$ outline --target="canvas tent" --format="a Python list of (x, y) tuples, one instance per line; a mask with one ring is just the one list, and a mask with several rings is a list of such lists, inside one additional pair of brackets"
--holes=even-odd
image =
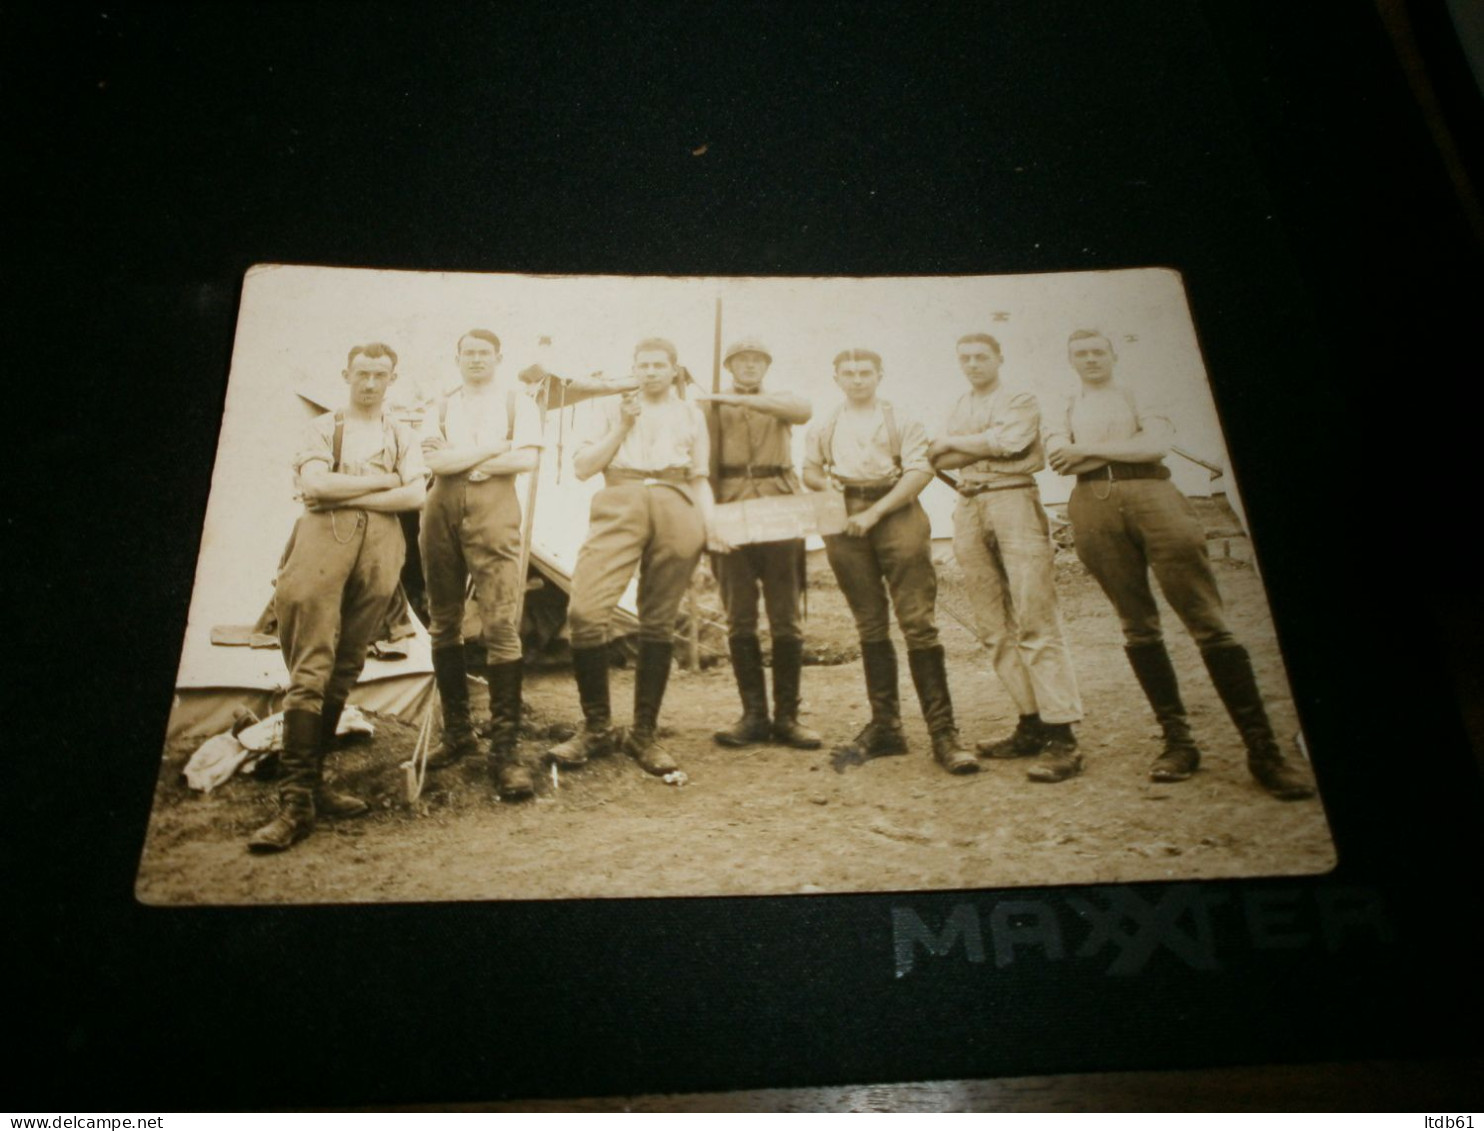
[[(271, 599), (277, 564), (302, 506), (294, 501), (290, 463), (306, 424), (324, 410), (323, 402), (338, 403), (344, 393), (294, 393), (294, 381), (235, 380), (230, 383), (167, 736), (171, 740), (214, 735), (231, 726), (234, 710), (246, 706), (261, 717), (280, 709), (289, 678), (278, 648), (218, 645), (211, 642), (213, 627), (253, 624)], [(351, 700), (363, 708), (412, 720), (420, 718), (432, 692), (431, 659), (427, 634), (414, 620), (414, 633), (398, 643), (406, 658), (391, 660), (370, 659)]]
[[(235, 710), (246, 706), (261, 717), (280, 708), (289, 677), (277, 648), (213, 645), (213, 628), (252, 625), (271, 599), (278, 560), (301, 508), (292, 498), (291, 459), (306, 423), (339, 403), (344, 389), (333, 379), (312, 380), (297, 372), (285, 381), (232, 382), (229, 391), (168, 732), (169, 740), (209, 736), (230, 728)], [(586, 527), (588, 504), (602, 481), (578, 482), (570, 469), (571, 408), (564, 427), (556, 411), (546, 414), (551, 453), (543, 459), (530, 566), (548, 584), (570, 594), (571, 573)], [(371, 657), (350, 700), (363, 708), (414, 722), (422, 718), (432, 693), (431, 654), (427, 632), (413, 616), (413, 635), (396, 642), (406, 657), (386, 660)], [(633, 585), (620, 604), (615, 630), (628, 631), (636, 625)], [(398, 413), (415, 422), (423, 407), (410, 389)], [(520, 476), (515, 485), (523, 504), (529, 495), (529, 476)], [(557, 470), (557, 437), (562, 437), (565, 469)]]

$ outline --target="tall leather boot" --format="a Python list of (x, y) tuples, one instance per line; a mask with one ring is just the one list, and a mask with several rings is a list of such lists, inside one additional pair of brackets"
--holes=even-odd
[(803, 652), (803, 640), (797, 637), (774, 637), (772, 651), (773, 685), (773, 718), (771, 734), (774, 741), (798, 749), (814, 750), (822, 747), (822, 738), (817, 732), (799, 723), (800, 689)]
[(729, 642), (731, 661), (743, 709), (742, 717), (730, 728), (714, 733), (714, 741), (722, 746), (739, 747), (768, 740), (771, 735), (769, 719), (767, 691), (763, 668), (760, 642), (756, 635), (732, 637)]
[(1165, 747), (1150, 767), (1149, 778), (1157, 782), (1177, 782), (1186, 780), (1196, 772), (1200, 764), (1201, 752), (1193, 739), (1179, 689), (1177, 677), (1165, 646), (1161, 641), (1125, 646), (1126, 656), (1163, 732)]
[(489, 686), (491, 721), (488, 763), (497, 791), (503, 800), (522, 800), (534, 796), (535, 788), (530, 770), (520, 761), (518, 744), (522, 704), (524, 660), (518, 659), (487, 667), (486, 674)]
[(1254, 778), (1273, 796), (1282, 800), (1302, 800), (1313, 796), (1313, 786), (1299, 769), (1287, 761), (1273, 734), (1246, 648), (1239, 644), (1230, 644), (1203, 649), (1202, 656), (1217, 691), (1242, 737), (1248, 752), (1248, 767)]
[(583, 726), (573, 737), (548, 749), (545, 756), (556, 765), (567, 768), (582, 767), (590, 758), (610, 754), (616, 741), (612, 724), (609, 688), (609, 663), (607, 645), (572, 649), (572, 661), (583, 718)]
[(673, 758), (657, 741), (657, 721), (672, 666), (673, 644), (640, 640), (635, 682), (633, 723), (625, 743), (625, 752), (650, 774), (661, 776), (677, 771), (679, 767)]
[(432, 770), (442, 769), (478, 752), (479, 744), (471, 724), (465, 655), (462, 644), (433, 649), (432, 656), (436, 681), (442, 706), (443, 732), (441, 746), (427, 758), (427, 768)]
[(942, 644), (925, 649), (908, 650), (909, 666), (922, 710), (931, 737), (935, 758), (944, 769), (953, 774), (975, 773), (981, 768), (974, 755), (962, 748), (956, 726), (946, 671), (946, 657)]
[(862, 642), (861, 652), (871, 719), (852, 741), (835, 750), (836, 762), (861, 761), (881, 756), (906, 754), (908, 747), (901, 724), (898, 684), (898, 665), (894, 644), (889, 640)]
[(315, 793), (315, 807), (317, 816), (336, 818), (351, 818), (363, 816), (370, 811), (370, 807), (364, 800), (351, 794), (331, 788), (324, 780), (324, 765), (327, 755), (334, 749), (339, 721), (345, 706), (344, 702), (325, 701), (322, 706), (317, 755), (317, 781)]
[(256, 853), (281, 852), (310, 834), (315, 826), (315, 790), (319, 774), (318, 764), (320, 733), (320, 716), (314, 712), (299, 710), (284, 711), (283, 728), (284, 749), (280, 760), (281, 772), (278, 786), (280, 811), (272, 820), (252, 834), (248, 841), (249, 850)]

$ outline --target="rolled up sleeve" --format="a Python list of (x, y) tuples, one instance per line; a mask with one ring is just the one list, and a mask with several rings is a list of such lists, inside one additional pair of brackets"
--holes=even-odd
[(1042, 421), (1042, 441), (1047, 447), (1072, 443), (1074, 439), (1070, 424), (1070, 420), (1073, 398), (1068, 397), (1059, 407), (1058, 411)]
[(901, 422), (901, 465), (903, 471), (919, 471), (931, 475), (934, 469), (928, 457), (929, 439), (925, 426), (918, 420), (910, 418)]
[(1021, 392), (1013, 395), (997, 415), (998, 419), (982, 434), (982, 439), (990, 449), (990, 454), (997, 458), (1017, 456), (1023, 453), (1033, 445), (1041, 426), (1041, 415), (1038, 402), (1033, 394)]
[(397, 424), (397, 450), (400, 452), (395, 470), (404, 486), (426, 477), (426, 469), (423, 459), (423, 452), (417, 436), (408, 425)]
[(821, 424), (817, 423), (808, 428), (805, 436), (803, 468), (805, 472), (820, 476), (825, 475), (823, 453), (822, 449)]
[(440, 400), (429, 406), (425, 412), (419, 433), (420, 449), (424, 453), (440, 450), (449, 446), (443, 428), (442, 420), (445, 412), (446, 401)]
[(333, 466), (333, 422), (327, 430), (319, 421), (332, 418), (334, 414), (326, 414), (307, 425), (301, 435), (300, 442), (292, 463), (292, 468), (295, 475), (299, 475), (307, 464), (315, 462), (322, 462), (328, 467)]

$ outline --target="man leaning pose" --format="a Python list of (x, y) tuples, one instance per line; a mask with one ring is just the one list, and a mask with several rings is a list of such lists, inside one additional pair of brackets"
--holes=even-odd
[(1034, 394), (1006, 388), (999, 377), (1003, 358), (998, 340), (986, 333), (970, 333), (957, 340), (958, 362), (970, 386), (951, 411), (944, 434), (929, 448), (935, 469), (961, 469), (956, 488), (960, 496), (954, 515), (954, 552), (960, 566), (981, 642), (989, 652), (998, 677), (1019, 711), (1019, 722), (1012, 736), (977, 747), (981, 755), (994, 758), (1039, 757), (1027, 774), (1032, 781), (1060, 782), (1079, 773), (1082, 763), (1072, 725), (1082, 718), (1082, 708), (1054, 588), (1054, 550), (1034, 474), (1046, 465), (1040, 435), (1041, 413)]
[[(823, 744), (819, 735), (798, 722), (803, 649), (801, 601), (805, 557), (803, 539), (742, 545), (715, 557), (717, 579), (728, 620), (729, 651), (743, 709), (742, 716), (731, 728), (714, 733), (715, 742), (732, 748), (772, 740), (801, 749), (817, 749)], [(717, 394), (696, 393), (695, 400), (711, 402), (719, 439), (718, 474), (714, 492), (720, 503), (797, 494), (802, 490), (792, 464), (792, 426), (806, 424), (813, 413), (809, 402), (800, 396), (762, 389), (773, 358), (763, 343), (750, 337), (729, 345), (722, 362), (733, 380), (729, 391)], [(758, 631), (759, 589), (765, 602), (772, 641), (773, 709), (771, 720)]]
[(1077, 330), (1068, 338), (1069, 361), (1080, 377), (1081, 388), (1046, 425), (1044, 439), (1050, 464), (1059, 473), (1078, 477), (1068, 506), (1078, 555), (1113, 604), (1121, 620), (1128, 660), (1163, 730), (1165, 748), (1150, 767), (1152, 781), (1181, 782), (1195, 774), (1202, 756), (1191, 734), (1176, 675), (1163, 641), (1159, 614), (1149, 582), (1150, 571), (1200, 649), (1210, 677), (1247, 747), (1250, 773), (1270, 794), (1287, 801), (1311, 797), (1314, 789), (1299, 770), (1287, 762), (1273, 734), (1246, 649), (1234, 637), (1226, 624), (1223, 603), (1207, 556), (1205, 532), (1189, 501), (1173, 486), (1164, 460), (1174, 436), (1169, 419), (1140, 406), (1130, 391), (1113, 383), (1117, 356), (1109, 339), (1097, 330)]
[[(589, 531), (574, 568), (568, 618), (573, 660), (584, 724), (573, 738), (552, 748), (547, 756), (558, 765), (575, 767), (612, 750), (617, 737), (612, 727), (607, 648), (612, 615), (637, 568), (638, 572), (639, 644), (632, 725), (623, 744), (624, 751), (650, 774), (665, 775), (680, 767), (656, 739), (658, 719), (672, 664), (674, 625), (700, 555), (708, 542), (713, 500), (708, 479), (709, 445), (705, 421), (700, 409), (677, 396), (675, 384), (679, 370), (675, 346), (665, 339), (647, 338), (637, 344), (632, 361), (639, 392), (602, 403), (595, 432), (574, 454), (574, 470), (580, 480), (602, 472), (606, 486), (592, 498)], [(712, 538), (713, 551), (729, 548)]]
[(908, 752), (900, 716), (897, 655), (888, 633), (893, 608), (907, 645), (909, 665), (938, 762), (951, 774), (973, 773), (980, 768), (975, 756), (960, 747), (946, 672), (945, 654), (935, 625), (936, 575), (931, 559), (929, 519), (916, 498), (933, 478), (924, 426), (876, 395), (884, 374), (880, 355), (867, 349), (844, 350), (834, 359), (835, 379), (846, 401), (807, 433), (803, 479), (812, 490), (841, 489), (848, 514), (845, 533), (825, 538), (828, 559), (857, 624), (872, 720), (836, 756), (859, 760)]
[(423, 427), (422, 450), (433, 479), (422, 518), (419, 543), (427, 586), (434, 668), (443, 710), (443, 744), (428, 760), (430, 770), (448, 766), (479, 749), (471, 724), (462, 626), (468, 582), (471, 576), (481, 624), (482, 669), (488, 681), (491, 719), (488, 762), (499, 796), (509, 801), (530, 798), (534, 792), (533, 778), (518, 756), (524, 662), (517, 619), (525, 578), (520, 575), (522, 511), (515, 487), (516, 475), (533, 470), (542, 441), (538, 411), (528, 395), (496, 381), (502, 357), (500, 339), (490, 330), (472, 329), (458, 340), (455, 357), (463, 382), (460, 388), (436, 403)]
[(389, 346), (373, 343), (351, 348), (343, 375), (349, 390), (346, 408), (311, 421), (292, 466), (306, 511), (298, 520), (278, 573), (274, 599), (281, 649), (290, 677), (285, 701), (278, 815), (249, 838), (249, 850), (262, 853), (283, 851), (313, 831), (317, 816), (354, 817), (368, 812), (366, 802), (323, 785), (323, 762), (348, 697), (359, 677), (400, 577), (406, 547), (397, 512), (418, 509), (424, 498), (424, 474), (412, 432), (382, 412), (385, 396), (396, 375), (397, 356)]

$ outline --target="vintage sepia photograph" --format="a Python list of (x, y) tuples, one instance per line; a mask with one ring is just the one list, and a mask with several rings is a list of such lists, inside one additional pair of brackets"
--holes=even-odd
[(195, 583), (136, 895), (159, 906), (568, 899), (911, 891), (1324, 874), (1336, 858), (1240, 494), (1180, 276), (1164, 269), (1010, 276), (851, 278), (696, 278), (447, 274), (261, 265), (246, 276)]

